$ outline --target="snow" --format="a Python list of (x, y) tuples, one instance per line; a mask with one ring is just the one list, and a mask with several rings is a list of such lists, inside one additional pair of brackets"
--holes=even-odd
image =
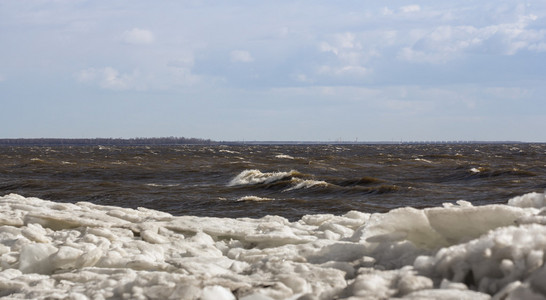
[(473, 206), (465, 201), (427, 209), (401, 208), (385, 213), (369, 214), (353, 211), (340, 216), (325, 214), (305, 216), (293, 223), (280, 216), (267, 216), (259, 219), (243, 218), (238, 219), (179, 216), (143, 208), (133, 209), (97, 205), (89, 203), (66, 204), (12, 194), (0, 197), (0, 297), (48, 299), (243, 299), (248, 300), (295, 299), (546, 299), (546, 214), (544, 193), (530, 193), (510, 200), (504, 205)]

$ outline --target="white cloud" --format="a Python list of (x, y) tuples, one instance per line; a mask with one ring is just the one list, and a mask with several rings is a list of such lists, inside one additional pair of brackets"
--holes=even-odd
[(77, 73), (76, 76), (79, 82), (85, 83), (89, 83), (95, 81), (97, 77), (97, 70), (90, 68), (91, 69), (82, 70)]
[(316, 99), (327, 95), (327, 99), (332, 99), (335, 103), (344, 102), (349, 102), (353, 103), (357, 102), (368, 101), (374, 102), (378, 98), (384, 93), (383, 89), (374, 89), (362, 87), (348, 86), (326, 86), (310, 85), (312, 86), (300, 87), (294, 87), (272, 88), (271, 91), (276, 95), (282, 98), (286, 98), (292, 96), (303, 99)]
[(232, 62), (240, 62), (247, 63), (255, 61), (251, 54), (247, 51), (241, 50), (235, 50), (230, 53), (230, 57)]
[(386, 16), (388, 15), (392, 15), (394, 12), (392, 10), (385, 6), (382, 10), (382, 14)]
[(291, 77), (295, 80), (299, 82), (306, 83), (311, 83), (314, 81), (307, 77), (307, 75), (300, 73), (296, 74), (293, 74)]
[(398, 58), (404, 60), (412, 62), (444, 63), (457, 57), (465, 50), (475, 48), (481, 45), (484, 39), (479, 33), (479, 30), (471, 26), (440, 26), (420, 38), (411, 46), (403, 47), (398, 53)]
[(167, 66), (174, 68), (191, 68), (194, 64), (194, 59), (193, 55), (189, 54), (179, 57), (179, 58), (168, 61)]
[(539, 52), (546, 51), (546, 44), (544, 40), (546, 36), (546, 30), (542, 30), (528, 29), (529, 24), (538, 18), (533, 15), (519, 16), (516, 21), (511, 23), (504, 23), (486, 26), (479, 28), (472, 26), (439, 26), (428, 32), (423, 31), (419, 32), (414, 30), (413, 33), (420, 35), (413, 44), (402, 47), (397, 56), (400, 59), (412, 62), (442, 63), (457, 58), (465, 53), (474, 52), (484, 52), (493, 54), (508, 55), (513, 55), (517, 53), (521, 50), (527, 50)]
[(327, 42), (323, 42), (318, 46), (322, 52), (331, 52), (336, 55), (340, 55), (344, 49), (360, 49), (362, 48), (360, 44), (356, 42), (356, 38), (355, 34), (350, 32), (345, 32), (347, 33), (336, 34), (333, 36), (331, 44)]
[(527, 29), (528, 25), (537, 20), (537, 16), (531, 14), (520, 16), (516, 22), (496, 25), (486, 27), (485, 29), (490, 35), (489, 37), (498, 39), (503, 47), (499, 50), (506, 55), (512, 55), (523, 49), (538, 51), (543, 51), (539, 45), (544, 43), (544, 39), (546, 36), (546, 30), (542, 29), (541, 30)]
[(328, 52), (334, 54), (337, 60), (331, 64), (321, 66), (318, 70), (319, 75), (349, 76), (362, 76), (370, 74), (371, 70), (364, 65), (372, 58), (381, 55), (372, 47), (365, 49), (357, 38), (356, 34), (351, 32), (345, 32), (347, 33), (337, 34), (332, 36), (329, 42), (323, 42), (319, 44), (319, 50), (322, 52)]
[(330, 52), (336, 55), (338, 55), (339, 52), (337, 48), (333, 46), (326, 42), (322, 42), (321, 44), (320, 42), (319, 48), (321, 52)]
[(430, 111), (433, 107), (434, 103), (430, 101), (422, 101), (418, 100), (414, 101), (409, 101), (389, 99), (381, 103), (384, 108), (392, 112), (397, 112), (402, 111), (406, 114), (410, 114), (410, 115), (414, 114), (423, 113)]
[(437, 64), (446, 63), (456, 58), (459, 53), (451, 50), (446, 50), (445, 52), (439, 51), (430, 52), (418, 50), (416, 50), (410, 47), (403, 47), (399, 52), (397, 56), (398, 59), (410, 62), (419, 63), (426, 63)]
[(416, 115), (455, 114), (465, 115), (479, 109), (481, 98), (476, 96), (477, 91), (481, 91), (482, 87), (478, 88), (474, 86), (446, 86), (426, 87), (411, 85), (405, 86), (392, 86), (381, 88), (379, 94), (373, 97), (375, 107), (379, 113), (387, 115), (401, 113), (405, 115)]
[(117, 70), (111, 67), (106, 67), (101, 69), (91, 68), (80, 71), (76, 76), (78, 80), (83, 83), (94, 84), (98, 84), (102, 89), (119, 90), (123, 90), (136, 89), (141, 90), (146, 88), (143, 86), (138, 86), (136, 82), (137, 77), (139, 76), (139, 72), (135, 71), (131, 74), (122, 74)]
[[(145, 67), (142, 69), (135, 69), (129, 72), (122, 72), (110, 66), (98, 68), (88, 68), (80, 71), (75, 74), (76, 79), (81, 83), (97, 86), (102, 89), (122, 91), (129, 90), (141, 91), (150, 90), (165, 90), (174, 89), (178, 87), (186, 87), (198, 84), (202, 81), (200, 76), (193, 73), (192, 69), (194, 62), (192, 54), (181, 55), (178, 59), (171, 60), (158, 65)], [(210, 77), (209, 80), (214, 80)]]
[(153, 33), (149, 30), (145, 29), (134, 28), (132, 29), (124, 32), (123, 35), (123, 41), (129, 44), (139, 45), (150, 44), (154, 42), (154, 37)]
[(529, 50), (535, 51), (538, 52), (546, 52), (546, 42), (540, 42), (538, 43), (534, 43), (536, 44), (529, 45)]
[(367, 68), (360, 66), (352, 65), (348, 65), (337, 67), (333, 67), (325, 65), (325, 66), (320, 67), (318, 71), (319, 74), (339, 76), (363, 76), (367, 75), (371, 73), (371, 70)]
[(488, 87), (482, 90), (487, 95), (494, 97), (496, 99), (507, 99), (518, 100), (530, 97), (532, 93), (529, 89), (517, 87)]
[(185, 55), (187, 56), (168, 62), (167, 66), (169, 67), (168, 72), (168, 76), (163, 80), (161, 84), (164, 88), (168, 88), (174, 86), (187, 86), (196, 84), (200, 82), (201, 77), (192, 73), (192, 68), (194, 64), (193, 56), (189, 55)]
[(400, 10), (404, 13), (410, 13), (419, 12), (421, 9), (422, 8), (418, 5), (406, 5), (408, 6), (404, 6), (400, 7)]
[(336, 35), (335, 38), (337, 41), (337, 45), (341, 48), (352, 49), (357, 48), (361, 48), (360, 44), (356, 43), (355, 41), (356, 37), (354, 33), (348, 32), (345, 33)]

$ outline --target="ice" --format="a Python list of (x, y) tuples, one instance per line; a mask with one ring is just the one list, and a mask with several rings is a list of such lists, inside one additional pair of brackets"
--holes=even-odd
[(236, 299), (230, 290), (218, 285), (214, 286), (208, 286), (204, 288), (200, 299), (203, 300), (234, 300)]
[(529, 193), (524, 195), (513, 198), (508, 201), (508, 205), (512, 206), (521, 207), (525, 207), (542, 208), (546, 206), (546, 194), (533, 192), (534, 193)]
[[(96, 205), (89, 203), (66, 204), (12, 194), (0, 198), (0, 296), (12, 299), (33, 298), (108, 299), (243, 299), (248, 300), (295, 299), (546, 299), (546, 214), (544, 193), (531, 193), (510, 200), (506, 205), (473, 206), (465, 201), (427, 209), (401, 208), (385, 213), (368, 214), (354, 211), (341, 215), (320, 214), (303, 216), (300, 220), (292, 222), (280, 216), (267, 216), (259, 219), (243, 218), (238, 219), (177, 216), (144, 208), (134, 209)], [(276, 174), (269, 174), (260, 178), (266, 180)]]
[(43, 243), (28, 243), (22, 247), (19, 256), (19, 270), (24, 273), (28, 273), (49, 274), (53, 270), (55, 266), (51, 263), (50, 256), (54, 253), (58, 252), (58, 249), (49, 243), (41, 244)]

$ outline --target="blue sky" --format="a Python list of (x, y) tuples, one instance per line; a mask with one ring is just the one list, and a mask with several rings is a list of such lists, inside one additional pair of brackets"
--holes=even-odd
[(349, 140), (370, 141), (493, 140), (546, 142), (546, 1), (540, 1), (145, 1), (14, 1), (0, 1), (0, 119), (0, 138), (63, 137), (73, 138), (178, 136), (208, 138), (216, 140)]

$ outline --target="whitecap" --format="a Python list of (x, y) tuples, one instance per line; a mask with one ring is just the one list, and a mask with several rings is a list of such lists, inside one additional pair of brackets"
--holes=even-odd
[(219, 152), (233, 154), (240, 154), (240, 152), (236, 151), (229, 150), (225, 149), (221, 149), (220, 151), (219, 149)]
[(416, 158), (413, 160), (418, 161), (422, 161), (428, 163), (434, 163), (431, 161), (426, 159), (420, 158)]
[(307, 179), (309, 180), (304, 180), (297, 178), (293, 178), (292, 180), (293, 186), (289, 188), (284, 190), (284, 192), (301, 189), (306, 189), (319, 186), (321, 187), (325, 187), (329, 185), (328, 183), (324, 181), (315, 180)]
[(276, 158), (285, 159), (293, 159), (295, 158), (289, 155), (284, 154), (280, 154), (275, 156)]
[(484, 167), (480, 167), (476, 168), (474, 167), (470, 169), (470, 172), (475, 173), (480, 173), (484, 171), (485, 169)]
[(253, 185), (263, 183), (267, 184), (290, 177), (297, 173), (296, 171), (292, 170), (288, 172), (269, 172), (263, 173), (259, 170), (255, 169), (250, 169), (252, 170), (247, 170), (243, 171), (234, 178), (229, 182), (228, 186)]
[(257, 202), (266, 201), (270, 201), (274, 200), (273, 198), (261, 197), (255, 196), (249, 195), (251, 196), (245, 196), (241, 197), (236, 200), (237, 202), (248, 201), (253, 201)]
[(156, 187), (175, 187), (181, 185), (179, 184), (160, 184), (152, 183), (148, 183), (144, 185), (147, 185), (145, 186)]

